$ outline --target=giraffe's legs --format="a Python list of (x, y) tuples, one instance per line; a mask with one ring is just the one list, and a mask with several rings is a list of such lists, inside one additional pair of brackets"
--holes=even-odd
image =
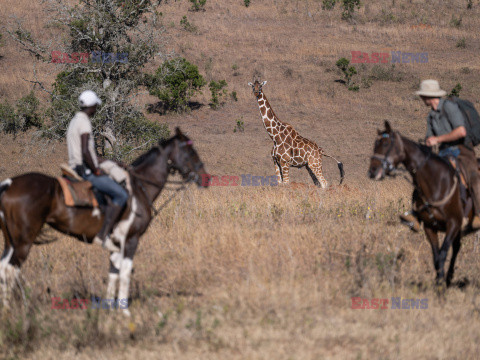
[(283, 179), (283, 184), (286, 185), (289, 183), (289, 164), (286, 162), (281, 162), (281, 171)]
[(272, 156), (275, 168), (276, 175), (277, 177), (277, 181), (279, 185), (283, 183), (281, 171), (279, 164), (275, 156), (275, 147), (273, 147), (272, 150), (271, 154)]
[(312, 173), (310, 173), (311, 176), (313, 172), (313, 175), (317, 178), (320, 183), (321, 188), (325, 188), (329, 185), (328, 184), (324, 176), (323, 177), (322, 165), (321, 161), (314, 164), (309, 164), (308, 166), (311, 170)]

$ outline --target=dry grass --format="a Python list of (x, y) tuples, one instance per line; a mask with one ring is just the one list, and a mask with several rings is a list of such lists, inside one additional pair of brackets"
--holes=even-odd
[[(238, 102), (230, 101), (217, 112), (204, 107), (185, 115), (148, 114), (150, 119), (182, 127), (192, 138), (210, 173), (273, 175), (273, 165), (269, 155), (272, 144), (262, 126), (256, 102), (247, 83), (256, 73), (269, 83), (263, 88), (277, 115), (345, 163), (347, 186), (324, 192), (302, 188), (213, 187), (205, 191), (190, 189), (162, 212), (142, 240), (135, 261), (132, 289), (132, 323), (116, 314), (50, 310), (50, 297), (104, 296), (108, 266), (106, 255), (98, 248), (86, 246), (64, 236), (55, 244), (33, 248), (23, 271), (33, 309), (24, 319), (36, 318), (36, 322), (23, 322), (16, 332), (5, 332), (21, 315), (4, 314), (0, 327), (0, 354), (6, 358), (156, 358), (237, 358), (260, 359), (340, 358), (411, 359), (477, 358), (479, 349), (479, 242), (472, 236), (465, 238), (457, 263), (456, 278), (469, 285), (452, 287), (444, 299), (437, 298), (432, 287), (434, 275), (430, 248), (423, 234), (412, 234), (397, 223), (397, 214), (408, 207), (411, 186), (400, 178), (375, 184), (365, 178), (376, 128), (387, 118), (406, 135), (416, 139), (424, 135), (426, 109), (413, 94), (421, 79), (435, 77), (447, 91), (459, 81), (463, 87), (461, 94), (479, 106), (478, 26), (479, 4), (468, 12), (464, 1), (442, 2), (423, 1), (367, 2), (356, 17), (356, 24), (341, 22), (339, 7), (330, 12), (321, 10), (321, 1), (252, 1), (248, 9), (239, 1), (208, 0), (205, 13), (190, 13), (188, 1), (170, 2), (162, 7), (170, 47), (200, 67), (207, 80), (227, 79), (230, 91), (237, 91)], [(429, 64), (399, 64), (393, 71), (402, 81), (373, 81), (371, 86), (353, 94), (334, 81), (341, 78), (334, 65), (340, 57), (350, 57), (351, 50), (429, 52)], [(36, 145), (26, 136), (14, 140), (2, 135), (0, 154), (0, 178), (34, 170), (54, 174), (66, 155), (65, 144)], [(33, 61), (7, 40), (0, 52), (0, 100), (16, 101), (31, 88), (22, 78), (32, 78)], [(428, 310), (351, 310), (351, 296), (378, 297), (429, 298)], [(1, 14), (23, 13), (34, 34), (46, 38), (40, 4), (19, 0), (0, 3)], [(326, 160), (325, 171), (330, 184), (338, 181), (337, 165)], [(291, 170), (292, 181), (312, 183), (305, 170)], [(184, 14), (198, 29), (196, 33), (184, 32), (179, 23)], [(56, 70), (48, 65), (39, 69), (39, 75), (51, 83)], [(244, 119), (245, 133), (232, 133), (237, 119)], [(375, 71), (369, 64), (358, 68), (360, 77)], [(463, 17), (459, 29), (450, 25), (452, 15)], [(207, 91), (196, 99), (206, 105), (210, 96)], [(460, 50), (455, 43), (465, 37), (467, 46)], [(142, 104), (152, 103), (156, 99), (143, 95)], [(396, 263), (389, 261), (403, 251), (403, 258)], [(414, 27), (425, 23), (432, 27)]]

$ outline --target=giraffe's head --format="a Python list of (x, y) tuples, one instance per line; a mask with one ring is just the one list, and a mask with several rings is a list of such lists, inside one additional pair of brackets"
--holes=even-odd
[(252, 84), (251, 82), (247, 83), (252, 87), (254, 95), (258, 98), (262, 93), (262, 88), (267, 82), (268, 81), (264, 81), (260, 83), (258, 80), (254, 80), (256, 81)]

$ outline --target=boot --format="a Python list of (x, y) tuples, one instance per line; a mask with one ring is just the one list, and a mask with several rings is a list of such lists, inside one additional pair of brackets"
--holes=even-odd
[(411, 230), (415, 232), (419, 232), (420, 230), (420, 224), (418, 220), (413, 214), (413, 213), (409, 211), (404, 213), (399, 216), (401, 220), (402, 223), (408, 226)]
[(94, 239), (94, 242), (100, 245), (108, 250), (112, 252), (120, 252), (120, 248), (117, 247), (110, 238), (109, 236), (115, 224), (117, 219), (121, 213), (123, 207), (114, 204), (110, 204), (105, 211), (105, 215), (104, 222), (100, 231)]

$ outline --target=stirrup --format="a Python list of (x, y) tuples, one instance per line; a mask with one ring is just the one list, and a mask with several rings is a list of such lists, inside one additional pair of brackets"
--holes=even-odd
[(110, 251), (111, 252), (120, 252), (120, 248), (116, 246), (110, 238), (108, 235), (104, 241), (102, 241), (97, 235), (94, 239), (94, 243), (95, 243)]

